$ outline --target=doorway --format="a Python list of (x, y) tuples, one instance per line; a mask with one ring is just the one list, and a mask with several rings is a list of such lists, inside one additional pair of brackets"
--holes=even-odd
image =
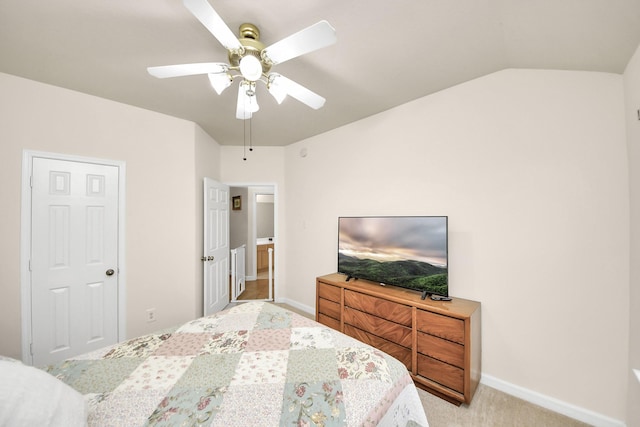
[(244, 277), (243, 292), (235, 298), (240, 301), (255, 300), (262, 300), (273, 301), (277, 285), (277, 261), (276, 252), (280, 252), (280, 247), (277, 242), (277, 193), (275, 185), (267, 184), (241, 185), (233, 183), (230, 187), (230, 196), (238, 202), (230, 212), (230, 249), (238, 248), (244, 245), (245, 261)]

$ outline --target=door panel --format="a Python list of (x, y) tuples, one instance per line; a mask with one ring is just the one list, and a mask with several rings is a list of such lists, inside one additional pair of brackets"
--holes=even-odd
[(108, 304), (105, 300), (105, 295), (106, 291), (104, 282), (88, 284), (87, 290), (88, 292), (88, 307), (89, 311), (88, 315), (89, 329), (89, 334), (88, 336), (89, 342), (94, 342), (100, 340), (105, 335), (104, 314), (104, 306)]
[[(118, 337), (118, 281), (117, 277), (118, 217), (118, 170), (116, 166), (34, 157), (32, 166), (31, 261), (31, 315), (33, 363), (40, 366), (115, 343)], [(106, 275), (110, 268), (115, 274)]]
[(55, 314), (52, 319), (52, 330), (49, 331), (52, 336), (52, 340), (50, 344), (50, 351), (57, 352), (69, 349), (71, 345), (70, 332), (71, 334), (71, 311), (70, 290), (68, 286), (59, 288), (51, 289), (48, 296), (50, 300), (49, 302)]

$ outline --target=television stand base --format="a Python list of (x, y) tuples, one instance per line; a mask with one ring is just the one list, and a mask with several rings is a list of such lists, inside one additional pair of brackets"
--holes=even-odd
[(438, 301), (451, 301), (452, 299), (451, 297), (447, 297), (438, 295), (432, 295), (431, 298), (431, 300)]

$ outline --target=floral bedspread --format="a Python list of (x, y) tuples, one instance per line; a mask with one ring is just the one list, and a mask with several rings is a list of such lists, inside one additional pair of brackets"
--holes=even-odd
[(85, 395), (89, 408), (88, 424), (96, 426), (175, 426), (182, 425), (243, 426), (427, 426), (427, 420), (415, 387), (404, 365), (387, 354), (295, 313), (265, 302), (249, 302), (218, 313), (189, 322), (175, 329), (132, 339), (108, 348), (50, 366), (46, 370)]

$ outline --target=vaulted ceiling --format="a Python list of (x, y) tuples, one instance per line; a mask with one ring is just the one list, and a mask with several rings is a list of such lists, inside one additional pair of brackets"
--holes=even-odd
[[(257, 89), (260, 111), (254, 114), (251, 125), (254, 145), (287, 145), (452, 86), (506, 68), (530, 68), (621, 73), (640, 43), (640, 0), (235, 0), (208, 0), (234, 33), (244, 21), (259, 26), (262, 40), (267, 46), (324, 18), (337, 30), (337, 44), (277, 65), (278, 72), (327, 98), (323, 109), (314, 110), (289, 97), (279, 106), (263, 86)], [(194, 121), (222, 145), (242, 145), (246, 122), (235, 119), (237, 89), (228, 89), (220, 95), (214, 92), (205, 75), (158, 80), (147, 73), (148, 66), (201, 62), (227, 62), (226, 50), (178, 0), (0, 0), (0, 71)]]

